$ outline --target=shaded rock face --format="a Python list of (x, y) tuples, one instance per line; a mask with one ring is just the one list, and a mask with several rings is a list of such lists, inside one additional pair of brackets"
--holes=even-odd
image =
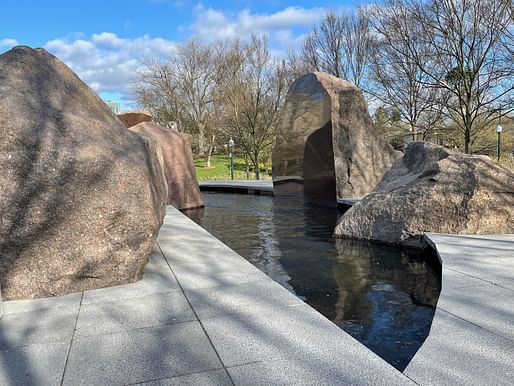
[(273, 156), (273, 177), (275, 194), (290, 194), (304, 191), (307, 202), (333, 206), (337, 205), (336, 198), (351, 197), (361, 197), (369, 194), (395, 161), (401, 154), (397, 152), (384, 140), (375, 133), (372, 121), (368, 114), (367, 105), (360, 90), (351, 83), (324, 73), (310, 73), (296, 80), (291, 86), (287, 96), (281, 124), (278, 128)]
[(132, 127), (128, 129), (132, 131), (148, 137), (155, 141), (162, 150), (164, 161), (164, 168), (168, 187), (167, 198), (167, 203), (172, 205), (178, 209), (187, 209), (203, 207), (204, 204), (197, 180), (193, 160), (191, 146), (192, 139), (190, 135), (178, 132), (150, 122), (144, 122)]
[(345, 213), (335, 230), (335, 236), (345, 237), (418, 247), (422, 246), (421, 237), (424, 232), (433, 232), (455, 234), (477, 234), (514, 233), (514, 173), (485, 156), (475, 156), (452, 152), (440, 146), (425, 142), (413, 142), (407, 147), (404, 157), (398, 160), (372, 193)]
[(0, 192), (0, 278), (3, 299), (33, 298), (56, 295), (136, 281), (141, 277), (165, 213), (166, 186), (163, 172), (154, 143), (128, 131), (97, 95), (78, 78), (67, 66), (44, 50), (25, 47), (16, 47), (0, 56)]
[(143, 122), (150, 122), (152, 121), (152, 117), (150, 113), (144, 112), (127, 112), (125, 113), (121, 113), (117, 115), (119, 119), (123, 122), (126, 127), (129, 128)]

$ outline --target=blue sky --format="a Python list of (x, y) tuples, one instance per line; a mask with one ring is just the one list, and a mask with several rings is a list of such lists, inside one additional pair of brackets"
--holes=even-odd
[(353, 0), (335, 1), (289, 1), (275, 0), (245, 1), (139, 0), (44, 0), (1, 0), (0, 25), (0, 53), (18, 44), (44, 48), (56, 55), (69, 65), (94, 89), (105, 99), (120, 99), (125, 109), (131, 108), (131, 86), (141, 57), (146, 56), (172, 57), (176, 44), (193, 37), (206, 41), (232, 37), (236, 35), (246, 38), (252, 33), (268, 33), (272, 50), (278, 55), (298, 46), (304, 33), (320, 20), (326, 10), (355, 6), (358, 2)]

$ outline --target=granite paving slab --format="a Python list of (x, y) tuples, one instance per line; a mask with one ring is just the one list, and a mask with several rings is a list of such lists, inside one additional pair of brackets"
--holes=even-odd
[(429, 335), (424, 343), (404, 371), (410, 378), (423, 385), (510, 385), (514, 383), (514, 307), (512, 301), (514, 297), (514, 235), (461, 236), (428, 233), (426, 238), (436, 249), (442, 264), (442, 288)]
[(166, 325), (187, 321), (192, 321), (197, 320), (187, 300), (181, 292), (174, 292), (155, 295), (88, 304), (82, 305), (76, 327), (76, 336), (90, 336), (155, 326)]
[(305, 303), (295, 296), (290, 296), (289, 292), (277, 283), (266, 279), (260, 281), (247, 283), (240, 285), (223, 286), (214, 288), (207, 288), (188, 290), (185, 291), (189, 300), (200, 320), (216, 317), (222, 317), (231, 315), (235, 317), (242, 313), (246, 313), (250, 310), (255, 313), (264, 313), (276, 308), (281, 308), (294, 305), (303, 305)]
[(195, 321), (175, 324), (167, 326), (145, 328), (112, 334), (83, 337), (75, 337), (72, 345), (64, 378), (64, 385), (114, 385), (129, 384), (166, 378), (222, 368), (223, 367), (199, 323)]
[(508, 289), (492, 284), (465, 287), (449, 289), (441, 296), (438, 302), (438, 308), (449, 312), (456, 316), (461, 318), (506, 338), (514, 342), (514, 290)]
[(201, 190), (208, 190), (211, 188), (218, 188), (241, 189), (258, 190), (266, 192), (273, 192), (273, 184), (272, 180), (224, 180), (208, 181), (204, 180), (199, 182)]
[(10, 348), (6, 350), (0, 350), (0, 385), (5, 386), (56, 386), (60, 385), (68, 352), (69, 343), (47, 343), (34, 344)]
[(226, 369), (216, 370), (193, 374), (158, 380), (150, 382), (139, 383), (136, 385), (147, 386), (200, 386), (198, 385), (207, 386), (232, 386), (233, 384), (228, 375)]
[(514, 346), (512, 342), (442, 310), (438, 309), (434, 318), (429, 336), (416, 355), (404, 371), (404, 373), (420, 385), (512, 385), (514, 378)]
[(78, 309), (71, 308), (52, 308), (34, 311), (4, 315), (0, 320), (0, 350), (39, 343), (69, 343), (72, 337), (78, 313)]
[(406, 377), (397, 377), (395, 380), (390, 377), (383, 377), (380, 372), (372, 373), (367, 371), (363, 371), (356, 366), (355, 372), (351, 373), (345, 368), (334, 362), (318, 363), (319, 367), (314, 371), (303, 361), (297, 358), (279, 359), (275, 358), (271, 360), (254, 363), (227, 368), (236, 386), (244, 386), (248, 385), (257, 386), (267, 386), (271, 385), (278, 386), (294, 385), (309, 386), (315, 385), (324, 386), (359, 385), (389, 386), (394, 385), (416, 385)]
[(458, 271), (446, 267), (442, 267), (442, 274), (445, 279), (442, 283), (442, 290), (446, 291), (449, 290), (470, 287), (485, 285), (490, 285), (491, 282), (478, 278), (474, 277)]
[(26, 312), (39, 311), (57, 308), (64, 308), (78, 312), (82, 297), (82, 293), (75, 293), (57, 297), (21, 300), (7, 301), (3, 303), (3, 307), (4, 315)]
[(362, 383), (373, 379), (392, 384), (410, 384), (411, 382), (401, 373), (307, 305), (301, 305), (269, 310), (265, 312), (254, 312), (249, 308), (246, 313), (241, 312), (238, 316), (233, 316), (201, 320), (203, 325), (217, 350), (224, 364), (229, 367), (260, 362), (272, 363), (288, 361), (293, 372), (296, 367), (303, 367), (303, 374), (310, 374), (306, 379), (322, 378), (330, 369), (332, 382), (338, 378), (342, 381), (338, 384)]
[(135, 297), (139, 297), (147, 295), (155, 295), (180, 290), (175, 278), (161, 252), (157, 244), (153, 250), (148, 263), (145, 267), (143, 278), (139, 281), (134, 283), (93, 290), (84, 292), (84, 296), (82, 302), (83, 305), (97, 302), (108, 301), (113, 301)]

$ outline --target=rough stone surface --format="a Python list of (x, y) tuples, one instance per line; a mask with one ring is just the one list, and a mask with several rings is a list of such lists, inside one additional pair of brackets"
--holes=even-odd
[(365, 196), (372, 191), (400, 154), (375, 133), (372, 121), (368, 114), (367, 105), (360, 90), (350, 82), (322, 73), (317, 72), (305, 75), (294, 82), (288, 92), (281, 124), (278, 129), (273, 156), (273, 175), (275, 194), (287, 194), (294, 191), (301, 191), (303, 186), (307, 200), (336, 206), (336, 198)]
[(32, 298), (56, 295), (136, 281), (140, 278), (153, 246), (165, 213), (166, 184), (155, 144), (128, 131), (97, 95), (76, 76), (67, 66), (44, 50), (20, 46), (0, 55), (0, 191), (0, 281), (4, 299)]
[(144, 112), (127, 112), (125, 113), (121, 113), (117, 115), (120, 120), (124, 123), (127, 128), (129, 128), (143, 122), (150, 122), (152, 121), (152, 117), (150, 113)]
[(376, 188), (374, 192), (352, 207), (342, 218), (335, 231), (336, 236), (370, 240), (387, 243), (420, 246), (421, 235), (425, 232), (432, 232), (452, 234), (477, 234), (514, 233), (514, 173), (496, 163), (486, 156), (467, 155), (450, 151), (440, 146), (426, 142), (413, 142), (407, 147), (404, 157), (398, 160)]
[(156, 142), (162, 150), (164, 161), (164, 168), (167, 181), (168, 189), (167, 203), (172, 205), (179, 209), (188, 209), (202, 207), (204, 206), (203, 200), (196, 176), (193, 160), (191, 146), (191, 136), (150, 122), (144, 122), (130, 128), (131, 131), (147, 136)]

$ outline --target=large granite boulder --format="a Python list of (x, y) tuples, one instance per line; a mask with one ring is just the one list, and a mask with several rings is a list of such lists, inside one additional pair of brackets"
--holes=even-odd
[(0, 279), (3, 299), (33, 298), (56, 295), (136, 281), (141, 277), (165, 213), (166, 184), (156, 145), (127, 130), (97, 95), (64, 64), (45, 50), (20, 46), (0, 55), (0, 214)]
[(144, 112), (124, 112), (126, 113), (121, 113), (117, 115), (119, 119), (123, 122), (126, 127), (129, 128), (143, 122), (150, 122), (152, 121), (152, 117), (150, 113)]
[(162, 150), (164, 161), (164, 167), (168, 188), (167, 203), (172, 205), (178, 209), (189, 209), (203, 207), (204, 205), (202, 196), (199, 187), (194, 167), (191, 147), (192, 139), (190, 135), (167, 128), (151, 122), (143, 122), (129, 128), (131, 131), (148, 137), (155, 141)]
[(274, 193), (278, 195), (303, 191), (308, 202), (333, 206), (337, 205), (336, 198), (353, 197), (361, 197), (369, 194), (395, 161), (401, 154), (393, 149), (385, 140), (378, 135), (369, 116), (366, 102), (358, 88), (349, 82), (324, 73), (317, 72), (304, 75), (292, 84), (287, 95), (281, 123), (278, 128), (273, 156), (273, 171)]
[(369, 240), (386, 243), (420, 247), (424, 231), (453, 234), (479, 234), (514, 233), (514, 173), (496, 163), (486, 156), (468, 155), (454, 152), (428, 142), (413, 142), (408, 145), (404, 156), (398, 160), (372, 193), (345, 213), (335, 230), (335, 236)]

